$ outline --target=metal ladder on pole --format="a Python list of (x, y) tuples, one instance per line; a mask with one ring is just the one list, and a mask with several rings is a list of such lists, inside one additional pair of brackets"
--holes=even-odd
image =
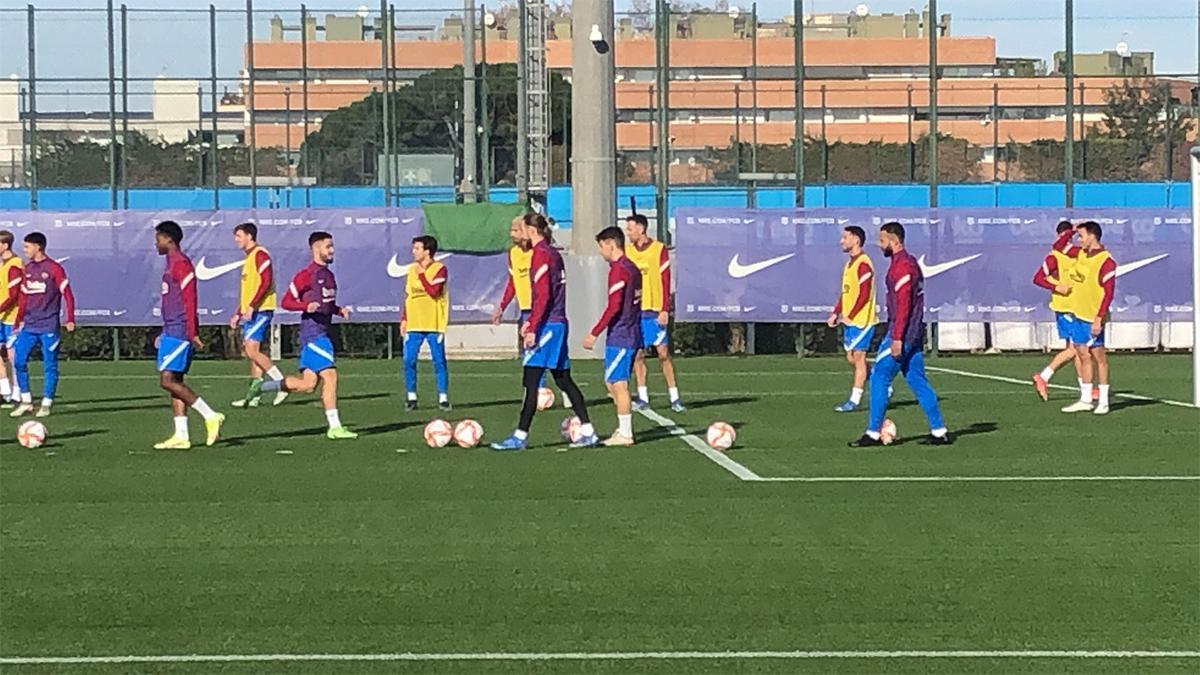
[(528, 82), (526, 93), (528, 120), (527, 140), (528, 144), (528, 185), (531, 192), (543, 194), (548, 190), (550, 179), (550, 140), (551, 132), (549, 78), (546, 43), (547, 39), (546, 6), (544, 0), (525, 0), (525, 63)]

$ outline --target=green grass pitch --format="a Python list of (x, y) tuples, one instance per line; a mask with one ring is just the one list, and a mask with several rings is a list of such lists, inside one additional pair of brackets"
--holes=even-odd
[[(13, 419), (0, 422), (0, 657), (163, 655), (803, 651), (847, 652), (838, 658), (737, 657), (673, 660), (290, 662), (0, 665), (1, 673), (286, 673), (1063, 672), (1196, 672), (1198, 658), (865, 657), (867, 651), (1200, 651), (1200, 481), (1089, 480), (1109, 476), (1200, 476), (1200, 413), (1154, 400), (1116, 398), (1109, 417), (1061, 415), (1073, 392), (1059, 389), (1043, 404), (1027, 385), (938, 371), (930, 375), (958, 441), (949, 448), (918, 446), (925, 419), (900, 380), (892, 412), (901, 441), (885, 450), (850, 450), (844, 444), (861, 433), (866, 415), (833, 413), (849, 387), (849, 370), (840, 358), (683, 358), (677, 364), (689, 413), (666, 412), (661, 376), (651, 381), (658, 409), (691, 434), (720, 419), (738, 427), (738, 444), (726, 455), (762, 478), (1079, 477), (1076, 481), (744, 482), (644, 416), (634, 417), (640, 443), (633, 448), (564, 451), (557, 435), (562, 409), (539, 414), (526, 452), (425, 448), (420, 429), (434, 416), (428, 365), (422, 362), (423, 410), (405, 414), (399, 362), (344, 361), (340, 410), (346, 425), (364, 434), (357, 441), (327, 442), (321, 410), (314, 397), (294, 397), (281, 407), (239, 411), (228, 406), (244, 390), (243, 363), (199, 362), (190, 382), (229, 419), (222, 443), (184, 453), (149, 450), (171, 431), (170, 415), (150, 362), (67, 363), (46, 447), (30, 451), (15, 444)], [(491, 441), (508, 434), (516, 418), (520, 385), (516, 362), (452, 362), (453, 419), (477, 418)], [(1113, 355), (1114, 391), (1188, 401), (1190, 355)], [(1039, 356), (931, 358), (932, 367), (1023, 380), (1045, 360)], [(596, 361), (575, 367), (602, 435), (616, 425)]]

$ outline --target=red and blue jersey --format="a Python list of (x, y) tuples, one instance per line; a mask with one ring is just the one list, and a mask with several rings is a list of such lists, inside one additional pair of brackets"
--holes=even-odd
[(536, 334), (547, 323), (567, 323), (566, 304), (566, 285), (565, 268), (561, 254), (544, 240), (533, 246), (530, 270), (532, 293), (532, 304), (529, 321), (530, 330)]
[[(281, 303), (285, 310), (302, 312), (299, 337), (301, 344), (306, 343), (329, 335), (333, 317), (342, 310), (336, 303), (337, 285), (334, 274), (328, 266), (312, 262), (295, 275)], [(315, 311), (309, 313), (308, 306), (313, 303), (319, 304)]]
[(198, 324), (198, 294), (194, 268), (192, 262), (183, 252), (176, 249), (169, 252), (166, 257), (166, 266), (162, 278), (161, 301), (161, 316), (163, 323), (163, 335), (183, 340), (189, 341), (196, 337)]
[(60, 326), (60, 316), (65, 302), (66, 323), (74, 323), (74, 296), (64, 269), (59, 263), (47, 257), (39, 261), (28, 261), (24, 268), (24, 279), (21, 289), (21, 307), (15, 324), (23, 326), (23, 330), (36, 334), (56, 332)]
[(612, 347), (621, 347), (635, 350), (642, 347), (641, 330), (642, 298), (642, 275), (636, 264), (625, 255), (618, 260), (611, 263), (608, 275), (608, 298), (605, 310), (591, 332), (596, 338), (607, 329), (606, 345)]
[(923, 274), (917, 261), (906, 249), (895, 253), (891, 258), (891, 264), (886, 276), (888, 317), (889, 321), (888, 330), (889, 340), (901, 340), (905, 349), (919, 349), (923, 347), (924, 335), (922, 328), (924, 307)]

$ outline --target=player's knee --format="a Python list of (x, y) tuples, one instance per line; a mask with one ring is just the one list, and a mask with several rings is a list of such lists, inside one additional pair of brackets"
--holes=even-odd
[(665, 363), (671, 363), (671, 354), (668, 345), (657, 345), (655, 349), (658, 357), (661, 360)]

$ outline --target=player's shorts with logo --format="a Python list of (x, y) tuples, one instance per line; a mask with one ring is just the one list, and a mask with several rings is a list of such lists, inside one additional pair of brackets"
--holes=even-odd
[(192, 343), (184, 339), (163, 335), (159, 339), (156, 362), (158, 371), (185, 374), (190, 370), (194, 352)]
[(632, 369), (633, 357), (636, 350), (626, 347), (606, 346), (604, 358), (604, 367), (605, 381), (608, 383), (625, 382), (629, 381)]
[(847, 352), (854, 351), (868, 351), (873, 340), (875, 332), (875, 325), (865, 327), (849, 326), (843, 326), (843, 344), (844, 348)]
[(641, 324), (641, 329), (643, 346), (648, 348), (663, 345), (667, 345), (669, 342), (667, 327), (659, 325), (658, 320), (658, 312), (650, 311), (646, 311), (642, 313)]
[(16, 325), (0, 323), (0, 347), (7, 348), (12, 348), (15, 343), (17, 334)]
[(253, 341), (261, 343), (266, 342), (269, 335), (273, 318), (273, 311), (255, 311), (242, 325), (243, 341)]
[(568, 327), (566, 323), (556, 322), (548, 322), (537, 332), (535, 344), (531, 349), (526, 350), (523, 362), (524, 366), (543, 368), (550, 370), (563, 370), (570, 367), (568, 344)]
[(1055, 312), (1057, 333), (1059, 338), (1063, 340), (1072, 341), (1073, 330), (1072, 325), (1076, 319), (1070, 312)]
[(331, 368), (335, 368), (335, 351), (332, 341), (327, 337), (319, 337), (304, 343), (301, 347), (299, 358), (299, 367), (301, 371), (309, 370), (316, 374)]
[(1076, 345), (1085, 345), (1088, 347), (1104, 347), (1104, 335), (1105, 331), (1102, 329), (1099, 335), (1093, 336), (1091, 332), (1092, 323), (1073, 316), (1070, 326), (1070, 334), (1068, 338), (1070, 342)]

